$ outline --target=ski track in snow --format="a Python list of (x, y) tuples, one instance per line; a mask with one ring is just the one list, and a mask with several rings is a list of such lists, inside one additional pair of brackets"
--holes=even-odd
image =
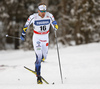
[[(5, 50), (0, 51), (0, 89), (100, 89), (100, 43), (91, 43), (91, 44), (76, 46), (67, 47), (63, 48), (59, 48), (60, 57), (62, 70), (63, 78), (63, 85), (61, 82), (59, 67), (58, 60), (57, 52), (56, 48), (52, 49), (49, 49), (47, 59), (44, 63), (41, 64), (41, 74), (50, 84), (48, 85), (44, 83), (43, 85), (38, 85), (36, 81), (36, 76), (32, 73), (24, 68), (24, 66), (26, 66), (33, 70), (35, 69), (35, 55), (34, 51), (13, 50), (9, 50), (5, 51)], [(52, 85), (53, 81), (56, 84)]]

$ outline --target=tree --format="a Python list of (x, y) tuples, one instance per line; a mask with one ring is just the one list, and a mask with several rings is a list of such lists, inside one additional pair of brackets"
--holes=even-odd
[[(62, 43), (63, 45), (76, 45), (85, 44), (93, 42), (99, 42), (100, 40), (100, 8), (100, 1), (98, 0), (1, 0), (0, 3), (0, 50), (2, 49), (6, 49), (6, 45), (8, 44), (13, 45), (13, 46), (16, 50), (20, 46), (21, 49), (23, 47), (28, 49), (32, 49), (32, 40), (29, 40), (32, 38), (33, 28), (31, 25), (30, 28), (27, 32), (26, 39), (26, 40), (24, 43), (18, 40), (15, 40), (10, 38), (6, 38), (5, 36), (6, 34), (20, 37), (22, 30), (23, 27), (29, 15), (30, 15), (38, 11), (37, 7), (40, 2), (42, 2), (46, 3), (48, 9), (46, 10), (53, 14), (58, 24), (59, 28), (57, 32), (58, 37), (58, 41)], [(54, 44), (55, 43), (54, 38), (55, 36), (54, 31), (51, 27), (50, 29), (50, 44)], [(74, 41), (74, 44), (73, 43)]]

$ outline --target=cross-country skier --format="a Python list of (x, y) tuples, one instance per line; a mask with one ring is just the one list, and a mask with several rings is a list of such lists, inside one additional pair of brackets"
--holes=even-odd
[(29, 18), (28, 18), (24, 27), (20, 38), (24, 41), (25, 39), (26, 32), (29, 26), (29, 25), (33, 24), (33, 30), (34, 28), (33, 32), (34, 32), (33, 38), (33, 42), (34, 50), (36, 55), (35, 70), (37, 74), (37, 84), (41, 84), (43, 83), (40, 77), (39, 76), (41, 73), (41, 62), (43, 58), (46, 59), (48, 51), (49, 37), (49, 33), (50, 23), (54, 29), (57, 30), (58, 28), (57, 22), (55, 21), (54, 16), (50, 13), (45, 10), (47, 10), (46, 5), (47, 4), (41, 3), (38, 5), (38, 13), (35, 13), (29, 16)]

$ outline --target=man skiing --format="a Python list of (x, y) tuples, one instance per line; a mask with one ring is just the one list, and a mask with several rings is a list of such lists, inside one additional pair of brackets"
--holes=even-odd
[(34, 50), (36, 55), (35, 70), (37, 74), (37, 84), (41, 84), (43, 83), (40, 77), (41, 73), (41, 62), (43, 58), (46, 59), (48, 51), (49, 37), (49, 29), (51, 24), (52, 26), (56, 31), (58, 28), (58, 27), (57, 23), (54, 18), (54, 16), (50, 13), (45, 11), (47, 10), (45, 3), (44, 5), (44, 3), (40, 3), (38, 6), (38, 13), (33, 13), (35, 14), (30, 15), (26, 22), (22, 32), (22, 34), (20, 38), (24, 41), (25, 39), (26, 32), (28, 28), (32, 23), (33, 25), (33, 30), (34, 28), (33, 32), (34, 32), (33, 38), (33, 42)]

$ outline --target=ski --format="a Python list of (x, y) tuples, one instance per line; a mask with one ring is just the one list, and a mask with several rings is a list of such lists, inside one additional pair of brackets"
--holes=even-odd
[[(25, 66), (23, 67), (28, 70), (34, 74), (36, 75), (36, 71), (34, 71)], [(50, 84), (41, 76), (40, 76), (43, 81), (47, 84)]]

